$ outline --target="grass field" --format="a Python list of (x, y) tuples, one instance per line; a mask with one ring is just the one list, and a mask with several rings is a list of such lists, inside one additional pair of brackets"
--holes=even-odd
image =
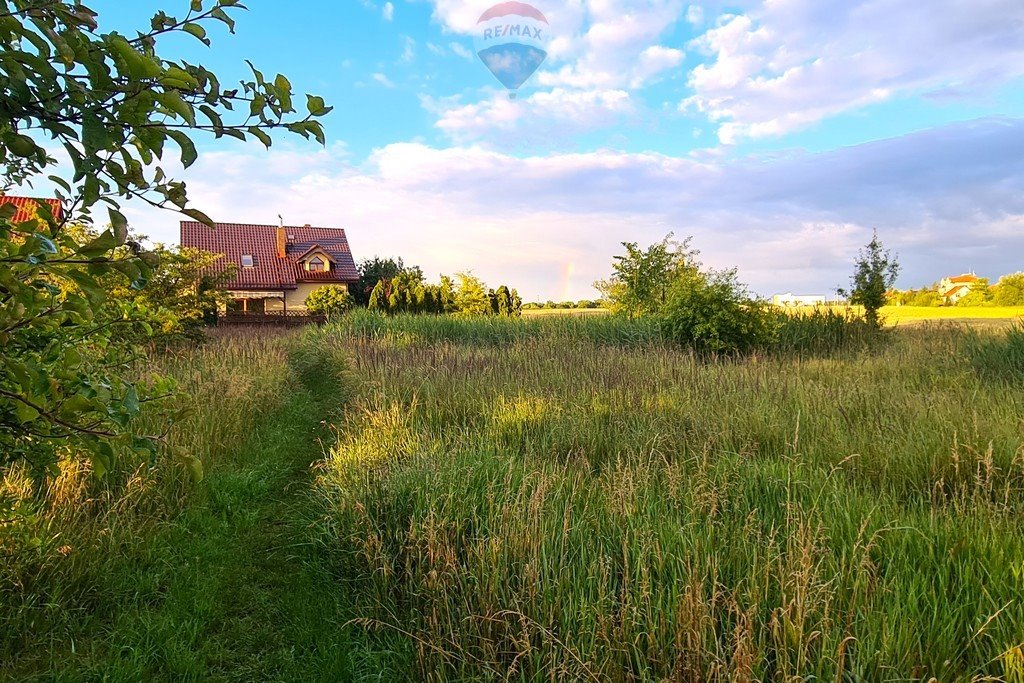
[(565, 680), (966, 680), (976, 676), (1019, 681), (1024, 640), (1024, 451), (1020, 418), (1024, 407), (1018, 386), (979, 378), (968, 358), (973, 338), (953, 330), (900, 332), (885, 350), (818, 359), (707, 363), (653, 343), (611, 345), (565, 333), (573, 327), (552, 320), (547, 332), (504, 345), (488, 344), (469, 320), (442, 335), (430, 320), (400, 321), (369, 336), (354, 327), (321, 331), (315, 344), (351, 349), (362, 386), (317, 484), (330, 520), (320, 533), (353, 600), (361, 659), (388, 678)]
[(935, 327), (890, 330), (883, 344), (723, 361), (701, 360), (659, 342), (651, 327), (606, 316), (500, 320), (361, 316), (282, 337), (229, 337), (161, 360), (159, 366), (180, 379), (191, 412), (170, 439), (205, 460), (208, 479), (195, 486), (174, 461), (126, 462), (102, 483), (71, 459), (56, 484), (36, 494), (18, 469), (3, 472), (3, 493), (19, 495), (35, 512), (0, 538), (0, 678), (52, 680), (679, 680), (998, 680), (1021, 683), (1024, 663), (1024, 333)]

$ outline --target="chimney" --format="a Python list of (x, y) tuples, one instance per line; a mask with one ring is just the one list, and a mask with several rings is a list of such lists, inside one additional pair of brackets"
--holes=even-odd
[(279, 258), (286, 258), (286, 244), (287, 246), (286, 232), (284, 227), (278, 227), (276, 232), (277, 254)]

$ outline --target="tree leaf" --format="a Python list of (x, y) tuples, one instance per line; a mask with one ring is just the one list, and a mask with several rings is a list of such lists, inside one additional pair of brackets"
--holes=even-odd
[(118, 247), (126, 243), (129, 231), (127, 218), (120, 212), (113, 208), (108, 208), (113, 234)]
[(197, 160), (198, 154), (194, 143), (188, 135), (182, 131), (174, 130), (168, 130), (167, 133), (179, 146), (181, 150), (181, 161), (184, 167), (188, 168)]

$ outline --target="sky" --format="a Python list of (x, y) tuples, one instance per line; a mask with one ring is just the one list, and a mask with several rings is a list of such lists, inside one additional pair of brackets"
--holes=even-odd
[[(477, 20), (495, 0), (248, 0), (234, 35), (212, 28), (212, 48), (180, 36), (159, 44), (164, 57), (203, 63), (227, 80), (245, 77), (247, 58), (266, 74), (285, 73), (298, 91), (322, 95), (335, 110), (325, 119), (327, 146), (279, 136), (269, 152), (258, 143), (201, 140), (199, 162), (176, 176), (186, 181), (194, 204), (220, 222), (308, 224), (346, 228), (355, 259), (398, 256), (433, 276), (469, 269), (493, 286), (507, 282), (529, 300), (592, 298), (592, 282), (608, 276), (623, 241), (651, 244), (669, 233), (692, 238), (707, 267), (733, 268), (756, 293), (828, 294), (847, 283), (857, 251), (876, 231), (904, 265), (898, 285), (913, 288), (968, 270), (992, 278), (1024, 269), (1024, 3), (1019, 0), (712, 0), (535, 0), (548, 23), (548, 58), (513, 101), (473, 51)], [(184, 16), (188, 0), (92, 0), (103, 31), (134, 32), (158, 9)], [(125, 211), (136, 230), (166, 244), (177, 242), (179, 215), (130, 204)]]

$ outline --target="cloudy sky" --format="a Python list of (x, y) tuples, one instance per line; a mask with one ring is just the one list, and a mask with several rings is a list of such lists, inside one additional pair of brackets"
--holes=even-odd
[[(1019, 0), (718, 0), (536, 0), (550, 24), (549, 58), (514, 102), (473, 52), (477, 20), (494, 0), (248, 0), (235, 37), (215, 30), (212, 50), (181, 40), (164, 44), (163, 51), (241, 78), (246, 58), (268, 73), (286, 73), (298, 90), (323, 95), (336, 110), (326, 119), (327, 148), (279, 138), (271, 150), (235, 142), (204, 143), (199, 163), (183, 174), (195, 203), (218, 221), (305, 224), (347, 228), (355, 257), (401, 256), (433, 275), (469, 268), (491, 283), (510, 282), (529, 300), (591, 297), (593, 280), (606, 276), (620, 241), (654, 242), (666, 234), (692, 235), (707, 265), (737, 268), (756, 292), (827, 293), (846, 282), (856, 250), (876, 230), (904, 263), (901, 285), (916, 286), (971, 269), (989, 277), (1024, 269), (1024, 3)], [(186, 0), (93, 0), (104, 30), (146, 26), (153, 10), (188, 6)], [(178, 216), (130, 206), (134, 227), (158, 241), (175, 242)]]

